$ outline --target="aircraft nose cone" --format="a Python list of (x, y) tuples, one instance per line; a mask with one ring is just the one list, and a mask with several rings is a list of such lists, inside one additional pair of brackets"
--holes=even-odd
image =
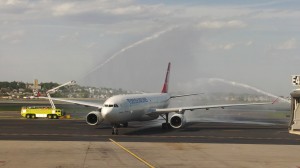
[(102, 113), (101, 111), (102, 117), (106, 120), (111, 121), (113, 119), (113, 115), (114, 115), (112, 111), (112, 109), (102, 109)]
[(107, 109), (102, 108), (101, 114), (104, 119), (106, 119), (107, 116), (109, 112), (109, 110)]

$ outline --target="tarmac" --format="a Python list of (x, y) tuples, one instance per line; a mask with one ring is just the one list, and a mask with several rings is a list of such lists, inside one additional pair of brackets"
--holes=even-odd
[(254, 167), (279, 168), (285, 167), (296, 168), (300, 167), (299, 155), (300, 145), (277, 145), (255, 144), (230, 144), (208, 143), (172, 143), (130, 142), (118, 142), (123, 146), (131, 151), (147, 162), (150, 166), (147, 165), (118, 146), (111, 142), (79, 141), (0, 141), (1, 145), (0, 156), (0, 167), (8, 167), (12, 168), (17, 167), (63, 168), (82, 168), (105, 167), (135, 167), (139, 168), (144, 167), (183, 167), (224, 168), (241, 167), (250, 168)]
[(0, 167), (30, 167), (69, 168), (78, 167), (82, 168), (99, 167), (208, 167), (220, 168), (235, 167), (300, 167), (300, 162), (299, 158), (300, 152), (300, 136), (288, 134), (286, 126), (282, 125), (266, 125), (222, 123), (191, 123), (182, 129), (178, 129), (162, 130), (158, 122), (150, 122), (144, 123), (136, 122), (130, 123), (129, 128), (120, 128), (120, 135), (111, 135), (111, 130), (110, 125), (106, 124), (102, 126), (87, 126), (84, 120), (73, 120), (21, 119), (7, 118), (5, 119), (0, 119), (0, 147)]
[(19, 112), (11, 111), (0, 111), (0, 167), (7, 168), (21, 167), (70, 168), (119, 167), (202, 167), (206, 168), (257, 167), (283, 167), (300, 168), (300, 135), (293, 135), (288, 133), (287, 125), (283, 123), (273, 124), (228, 123), (224, 122), (189, 122), (183, 129), (176, 129), (162, 130), (161, 127), (162, 120), (146, 122), (130, 122), (128, 128), (119, 128), (120, 135), (111, 135), (111, 127), (108, 123), (98, 126), (88, 126), (83, 119), (72, 119), (68, 120), (64, 119), (55, 120), (45, 119), (24, 119), (19, 116)]

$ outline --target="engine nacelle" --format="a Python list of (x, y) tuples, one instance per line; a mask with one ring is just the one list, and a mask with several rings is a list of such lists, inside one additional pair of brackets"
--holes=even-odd
[(170, 119), (170, 125), (174, 128), (180, 128), (184, 126), (186, 122), (185, 118), (183, 114), (174, 114)]
[(93, 112), (89, 112), (86, 117), (86, 120), (87, 124), (92, 125), (99, 125), (104, 120), (101, 114), (101, 112), (97, 111), (91, 111)]

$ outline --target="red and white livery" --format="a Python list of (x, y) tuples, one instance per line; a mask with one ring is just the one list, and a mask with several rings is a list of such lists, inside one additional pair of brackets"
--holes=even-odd
[[(269, 104), (271, 103), (259, 103), (237, 104), (204, 105), (200, 106), (195, 106), (168, 108), (169, 103), (172, 98), (194, 95), (197, 95), (195, 94), (177, 95), (173, 96), (168, 93), (168, 89), (170, 72), (171, 65), (169, 62), (168, 66), (164, 84), (161, 93), (151, 93), (135, 94), (119, 95), (113, 96), (108, 99), (102, 104), (96, 104), (88, 102), (77, 101), (69, 100), (64, 99), (52, 98), (54, 100), (63, 101), (67, 102), (86, 106), (95, 107), (99, 110), (93, 111), (87, 114), (86, 118), (86, 122), (91, 125), (100, 125), (104, 120), (112, 124), (112, 134), (118, 134), (118, 127), (122, 125), (127, 128), (129, 122), (134, 121), (143, 121), (154, 120), (161, 116), (165, 119), (165, 123), (161, 124), (163, 129), (170, 128), (181, 128), (185, 123), (185, 118), (184, 114), (186, 111), (190, 111), (198, 109), (223, 108), (226, 107), (235, 106), (258, 105)], [(169, 113), (173, 113), (171, 112), (176, 113), (169, 118)]]

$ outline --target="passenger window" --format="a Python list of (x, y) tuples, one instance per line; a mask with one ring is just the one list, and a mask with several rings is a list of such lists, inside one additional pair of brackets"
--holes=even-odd
[(118, 105), (116, 104), (114, 104), (114, 107), (118, 107)]

